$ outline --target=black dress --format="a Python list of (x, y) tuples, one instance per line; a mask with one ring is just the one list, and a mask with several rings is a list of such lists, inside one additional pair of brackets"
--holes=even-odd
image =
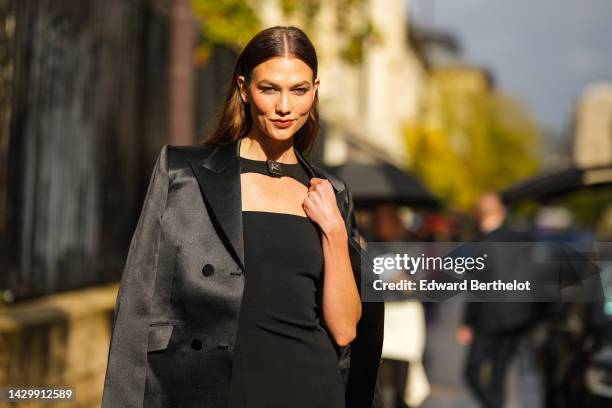
[[(236, 344), (233, 360), (229, 408), (344, 408), (344, 389), (336, 352), (328, 333), (322, 326), (320, 305), (323, 270), (323, 257), (320, 232), (310, 218), (290, 214), (255, 211), (243, 211), (243, 222), (245, 257), (245, 286), (242, 300)], [(266, 162), (241, 158), (242, 173), (251, 171), (267, 174)], [(308, 177), (299, 163), (283, 166), (283, 170), (291, 170), (297, 179), (308, 185)]]

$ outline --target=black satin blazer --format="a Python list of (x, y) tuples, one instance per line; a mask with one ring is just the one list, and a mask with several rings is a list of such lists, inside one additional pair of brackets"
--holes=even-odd
[[(204, 146), (164, 146), (157, 159), (137, 226), (132, 239), (117, 298), (102, 403), (102, 408), (227, 408), (232, 359), (244, 284), (244, 265), (240, 174), (238, 141), (212, 148)], [(362, 303), (362, 316), (358, 325), (356, 339), (348, 346), (340, 349), (339, 364), (345, 379), (346, 408), (370, 408), (379, 404), (374, 399), (383, 338), (383, 303)], [(305, 165), (311, 177), (328, 178), (334, 189), (338, 205), (348, 229), (350, 258), (356, 280), (360, 283), (361, 259), (367, 259), (358, 244), (351, 196), (343, 182), (312, 166), (296, 151), (297, 158)]]

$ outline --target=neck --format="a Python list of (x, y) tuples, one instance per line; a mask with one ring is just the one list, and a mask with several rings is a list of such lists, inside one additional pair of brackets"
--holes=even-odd
[(240, 147), (240, 156), (248, 159), (257, 160), (271, 160), (283, 163), (293, 164), (298, 162), (293, 146), (293, 138), (286, 140), (279, 141), (265, 136), (260, 136), (250, 133), (242, 139)]
[(502, 217), (492, 217), (484, 219), (480, 223), (480, 229), (483, 233), (487, 233), (497, 229), (502, 226), (504, 222), (504, 218)]

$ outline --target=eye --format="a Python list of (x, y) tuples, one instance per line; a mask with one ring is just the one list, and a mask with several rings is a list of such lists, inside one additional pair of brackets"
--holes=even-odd
[(294, 90), (294, 92), (298, 95), (303, 95), (308, 92), (309, 89), (307, 88), (301, 87)]
[(273, 87), (267, 86), (261, 86), (260, 89), (261, 92), (265, 94), (271, 94), (275, 92), (275, 89)]

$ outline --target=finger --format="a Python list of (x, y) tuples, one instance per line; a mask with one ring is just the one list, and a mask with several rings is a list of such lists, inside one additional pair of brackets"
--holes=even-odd
[(322, 182), (316, 184), (315, 188), (316, 187), (321, 190), (332, 189), (330, 182), (327, 180), (322, 180)]
[(315, 177), (310, 179), (310, 186), (320, 184), (326, 181), (326, 179), (317, 178)]
[(316, 185), (309, 188), (309, 191), (316, 193), (322, 196), (332, 196), (333, 194), (333, 190), (330, 183), (320, 183)]
[(332, 186), (328, 179), (318, 179), (318, 180), (315, 184), (314, 182), (314, 186), (318, 187), (322, 189), (327, 189), (331, 191), (333, 190)]
[(308, 197), (304, 199), (302, 203), (302, 208), (305, 210), (310, 209), (312, 207), (312, 203), (310, 199)]

